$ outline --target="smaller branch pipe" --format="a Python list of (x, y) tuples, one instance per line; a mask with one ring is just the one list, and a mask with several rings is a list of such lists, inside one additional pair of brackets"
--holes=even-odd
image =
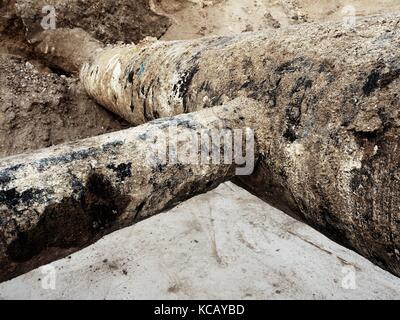
[[(106, 234), (135, 223), (167, 209), (197, 194), (205, 192), (234, 177), (241, 161), (234, 161), (233, 154), (244, 150), (236, 150), (233, 146), (243, 138), (232, 140), (233, 136), (237, 138), (237, 133), (258, 130), (258, 104), (249, 99), (237, 99), (223, 106), (194, 113), (156, 121), (135, 128), (38, 151), (32, 154), (20, 155), (0, 160), (0, 281), (4, 281), (69, 254), (91, 244)], [(227, 133), (219, 140), (207, 140), (214, 131)], [(223, 158), (216, 162), (212, 155), (222, 151)], [(195, 142), (198, 136), (208, 143)]]

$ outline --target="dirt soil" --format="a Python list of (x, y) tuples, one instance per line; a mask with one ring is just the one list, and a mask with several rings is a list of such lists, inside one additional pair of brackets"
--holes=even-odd
[(88, 97), (77, 79), (60, 76), (54, 73), (39, 72), (34, 65), (22, 57), (3, 54), (0, 58), (1, 71), (0, 76), (0, 157), (58, 144), (67, 141), (93, 136), (127, 127), (127, 124), (96, 104)]
[(129, 0), (119, 1), (118, 7), (110, 0), (93, 1), (63, 0), (40, 1), (34, 0), (0, 0), (0, 157), (24, 152), (86, 137), (126, 128), (128, 124), (99, 106), (88, 98), (77, 80), (47, 66), (36, 57), (29, 44), (41, 30), (40, 22), (44, 15), (41, 10), (44, 3), (54, 4), (57, 12), (57, 27), (80, 27), (105, 43), (137, 42), (149, 35), (166, 40), (196, 38), (213, 35), (221, 35), (259, 30), (324, 20), (341, 20), (345, 18), (346, 12), (342, 9), (347, 5), (353, 5), (357, 16), (376, 14), (387, 12), (400, 11), (400, 2), (396, 0), (361, 0), (347, 1), (337, 0), (331, 1), (295, 0), (152, 0)]

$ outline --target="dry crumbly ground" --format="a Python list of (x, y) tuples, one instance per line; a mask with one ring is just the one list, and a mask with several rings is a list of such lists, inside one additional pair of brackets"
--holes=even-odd
[(356, 11), (356, 16), (362, 16), (393, 12), (400, 9), (400, 1), (392, 0), (317, 0), (253, 0), (249, 1), (237, 0), (152, 0), (156, 4), (157, 12), (168, 16), (173, 23), (164, 36), (164, 40), (185, 39), (190, 39), (213, 35), (221, 35), (274, 28), (284, 27), (301, 23), (320, 21), (342, 21), (346, 12), (346, 6), (352, 5)]
[(127, 123), (114, 116), (110, 112), (94, 103), (86, 94), (83, 88), (76, 79), (58, 75), (53, 73), (40, 73), (35, 66), (22, 57), (7, 55), (0, 55), (0, 63), (2, 71), (0, 75), (0, 156), (25, 152), (34, 149), (42, 148), (68, 141), (93, 136), (127, 127)]
[[(40, 11), (43, 1), (19, 0), (0, 0), (0, 156), (7, 156), (125, 128), (128, 124), (90, 100), (86, 95), (77, 80), (48, 67), (36, 57), (26, 39), (33, 40), (42, 16)], [(315, 21), (344, 19), (343, 7), (353, 4), (358, 16), (391, 12), (400, 10), (399, 0), (359, 0), (351, 1), (337, 0), (333, 1), (323, 0), (317, 2), (310, 0), (179, 0), (124, 0), (117, 7), (110, 0), (80, 2), (76, 0), (52, 0), (51, 3), (57, 4), (58, 14), (58, 27), (81, 27), (100, 40), (109, 43), (138, 41), (147, 36), (154, 36), (165, 40), (198, 38), (213, 35), (221, 35), (273, 28), (280, 28), (290, 25)], [(19, 11), (24, 10), (23, 19), (19, 18), (14, 9), (17, 2)]]

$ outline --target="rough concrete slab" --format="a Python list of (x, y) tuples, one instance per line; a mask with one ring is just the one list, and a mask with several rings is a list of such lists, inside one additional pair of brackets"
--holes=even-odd
[[(296, 221), (231, 183), (227, 183), (209, 193), (191, 199), (171, 211), (105, 237), (94, 245), (50, 265), (56, 269), (56, 290), (41, 288), (49, 284), (49, 266), (39, 269), (0, 285), (0, 299), (204, 299), (400, 299), (400, 279), (382, 270), (357, 254), (334, 243), (306, 225)], [(351, 289), (352, 283), (353, 270), (355, 278), (355, 289)]]

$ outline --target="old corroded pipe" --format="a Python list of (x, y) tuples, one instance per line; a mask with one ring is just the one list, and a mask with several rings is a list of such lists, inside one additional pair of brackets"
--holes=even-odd
[(104, 49), (89, 57), (81, 72), (81, 77), (89, 94), (100, 103), (134, 124), (139, 124), (156, 118), (194, 111), (217, 105), (239, 96), (251, 97), (259, 102), (268, 121), (258, 135), (262, 145), (255, 175), (236, 179), (240, 184), (275, 206), (305, 221), (327, 235), (394, 273), (400, 276), (400, 118), (399, 114), (400, 60), (400, 19), (398, 15), (358, 19), (356, 28), (349, 29), (339, 23), (307, 24), (285, 30), (269, 31), (188, 41), (161, 42), (157, 41)]
[[(0, 161), (0, 281), (4, 281), (44, 264), (65, 256), (94, 242), (107, 233), (128, 226), (169, 208), (199, 193), (205, 192), (234, 177), (237, 172), (237, 161), (208, 161), (214, 151), (227, 150), (225, 154), (244, 151), (246, 149), (235, 150), (233, 139), (222, 139), (212, 148), (211, 143), (194, 145), (193, 135), (203, 135), (214, 130), (234, 133), (238, 130), (256, 130), (260, 124), (256, 117), (257, 103), (248, 99), (237, 99), (223, 106), (187, 115), (160, 120), (131, 129), (42, 150), (34, 153), (7, 158)], [(195, 158), (181, 157), (188, 149)], [(179, 138), (175, 144), (170, 141)], [(170, 129), (177, 130), (171, 135)]]

